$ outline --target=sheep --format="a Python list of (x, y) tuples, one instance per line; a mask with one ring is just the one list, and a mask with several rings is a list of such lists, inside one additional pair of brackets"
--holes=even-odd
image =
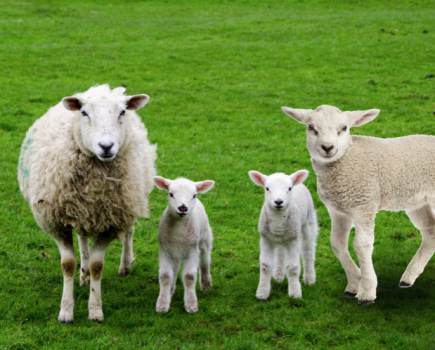
[(283, 173), (276, 173), (268, 176), (256, 171), (250, 171), (249, 175), (252, 181), (265, 189), (265, 200), (261, 212), (258, 227), (260, 235), (260, 280), (256, 295), (258, 300), (268, 300), (270, 292), (272, 271), (275, 280), (281, 283), (284, 279), (284, 267), (288, 280), (288, 295), (299, 299), (303, 296), (299, 280), (300, 272), (300, 257), (302, 252), (304, 271), (303, 279), (305, 284), (312, 285), (316, 282), (315, 266), (314, 268), (316, 243), (318, 228), (316, 215), (312, 198), (308, 189), (302, 184), (308, 176), (308, 171), (300, 170), (289, 176)]
[[(152, 179), (155, 173), (156, 146), (149, 143), (146, 128), (134, 110), (142, 108), (150, 98), (144, 94), (129, 96), (124, 95), (125, 88), (121, 87), (110, 90), (108, 85), (93, 86), (85, 92), (66, 97), (36, 121), (28, 131), (21, 147), (18, 170), (18, 179), (21, 192), (28, 203), (40, 228), (55, 240), (60, 251), (64, 285), (60, 311), (58, 321), (68, 323), (73, 322), (73, 284), (76, 261), (73, 244), (72, 229), (78, 234), (81, 260), (80, 285), (90, 284), (89, 319), (101, 322), (103, 318), (101, 294), (101, 280), (104, 264), (104, 255), (110, 243), (116, 238), (123, 243), (121, 262), (119, 270), (120, 275), (128, 274), (134, 263), (132, 240), (136, 218), (148, 215), (147, 198), (153, 187)], [(93, 245), (89, 252), (88, 238), (93, 236)]]
[[(349, 129), (354, 126), (360, 126), (373, 120), (380, 113), (378, 109), (342, 112), (336, 107), (324, 105), (314, 110), (296, 109), (281, 107), (285, 113), (300, 123), (307, 125), (307, 143), (313, 167), (317, 175), (317, 186), (318, 194), (330, 213), (331, 221), (331, 241), (332, 249), (344, 268), (348, 281), (344, 296), (351, 298), (358, 298), (358, 303), (363, 305), (372, 304), (376, 298), (377, 278), (374, 269), (372, 259), (375, 219), (376, 213), (381, 210), (395, 211), (404, 210), (422, 235), (422, 242), (420, 247), (401, 278), (399, 285), (402, 289), (411, 287), (435, 251), (435, 214), (432, 208), (435, 204), (435, 179), (433, 171), (435, 167), (435, 136), (417, 135), (386, 139), (371, 137), (349, 135)], [(359, 269), (348, 252), (348, 240), (350, 229), (355, 226), (354, 248), (360, 265)]]
[(193, 182), (184, 178), (179, 178), (175, 180), (170, 180), (156, 175), (154, 182), (158, 189), (168, 191), (168, 205), (163, 213), (158, 230), (159, 252), (159, 272), (160, 292), (156, 306), (156, 312), (169, 312), (171, 299), (175, 291), (176, 280), (181, 261), (183, 264), (182, 278), (184, 287), (185, 310), (189, 313), (194, 313), (198, 311), (198, 305), (195, 291), (198, 267), (200, 272), (200, 286), (203, 291), (212, 288), (212, 281), (210, 273), (210, 257), (212, 246), (212, 232), (204, 206), (197, 197), (197, 193), (207, 193), (214, 185), (214, 181), (208, 180), (200, 182)]

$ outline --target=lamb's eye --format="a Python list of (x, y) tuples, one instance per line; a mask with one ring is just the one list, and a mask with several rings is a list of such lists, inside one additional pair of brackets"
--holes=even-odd
[(342, 131), (346, 131), (347, 130), (347, 126), (344, 126), (342, 129)]
[(123, 110), (120, 114), (120, 116), (124, 116), (125, 114), (125, 110)]
[(82, 115), (84, 116), (88, 116), (88, 115), (85, 111), (81, 111)]
[(308, 125), (308, 130), (314, 130), (314, 127), (312, 125)]
[(269, 191), (269, 189), (270, 188), (266, 187), (266, 190)]
[(289, 187), (289, 191), (291, 191), (292, 187)]
[(196, 198), (196, 194), (195, 195), (194, 193), (193, 198)]
[(172, 193), (169, 193), (170, 197), (174, 198), (172, 197), (174, 197)]

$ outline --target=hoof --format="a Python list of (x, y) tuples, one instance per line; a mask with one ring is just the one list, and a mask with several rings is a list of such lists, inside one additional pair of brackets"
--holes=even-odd
[(264, 297), (258, 297), (257, 295), (256, 299), (259, 301), (261, 301), (265, 302), (269, 299), (268, 298)]
[(413, 285), (402, 281), (399, 283), (399, 287), (402, 288), (409, 288)]
[(374, 302), (374, 300), (358, 300), (358, 304), (361, 305), (366, 305), (373, 304)]
[(58, 321), (58, 322), (66, 324), (71, 324), (73, 323), (73, 319), (61, 319), (59, 316)]
[(349, 298), (355, 298), (357, 297), (357, 293), (353, 293), (345, 291), (344, 296), (344, 297)]

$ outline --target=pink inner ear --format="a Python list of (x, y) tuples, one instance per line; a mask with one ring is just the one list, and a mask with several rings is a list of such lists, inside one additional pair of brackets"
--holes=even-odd
[(198, 186), (197, 187), (197, 191), (200, 192), (208, 190), (212, 185), (213, 187), (213, 182), (210, 182), (206, 181), (200, 184), (202, 185)]
[(296, 185), (303, 182), (307, 176), (308, 174), (304, 171), (300, 171), (296, 173), (295, 172), (293, 185)]
[(160, 188), (168, 190), (168, 187), (164, 179), (162, 178), (154, 178), (155, 183), (160, 187)]
[(263, 179), (263, 177), (259, 174), (255, 172), (254, 172), (250, 173), (250, 174), (254, 180), (254, 181), (257, 185), (262, 186), (264, 187), (265, 185)]

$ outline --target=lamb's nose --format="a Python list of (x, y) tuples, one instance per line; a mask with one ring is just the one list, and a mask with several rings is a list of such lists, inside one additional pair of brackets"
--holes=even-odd
[(276, 201), (275, 199), (275, 203), (279, 206), (284, 202), (280, 199), (277, 199)]
[(323, 150), (327, 153), (329, 153), (329, 151), (330, 151), (335, 147), (332, 145), (328, 147), (324, 145), (321, 146)]
[(180, 212), (184, 212), (183, 213), (188, 211), (188, 209), (183, 203), (182, 205), (178, 207), (178, 209)]
[(99, 145), (103, 150), (105, 154), (109, 153), (114, 144), (113, 142), (109, 144), (105, 144), (99, 143)]

